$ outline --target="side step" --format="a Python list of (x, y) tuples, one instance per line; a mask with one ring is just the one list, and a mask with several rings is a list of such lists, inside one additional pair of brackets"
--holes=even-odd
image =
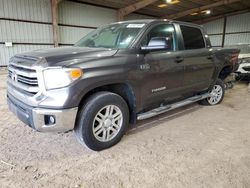
[(202, 100), (209, 97), (211, 95), (208, 93), (204, 93), (206, 94), (198, 95), (194, 96), (179, 102), (175, 103), (169, 105), (161, 106), (152, 110), (137, 115), (137, 120), (143, 120), (166, 112), (183, 106), (196, 102), (200, 100)]

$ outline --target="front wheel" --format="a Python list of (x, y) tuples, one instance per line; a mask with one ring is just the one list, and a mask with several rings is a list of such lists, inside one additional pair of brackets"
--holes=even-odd
[(207, 98), (201, 101), (200, 100), (200, 104), (205, 105), (216, 105), (221, 103), (224, 97), (225, 92), (225, 88), (224, 83), (222, 80), (218, 79), (210, 92), (209, 91), (210, 96)]
[(79, 143), (84, 143), (91, 149), (97, 151), (105, 149), (110, 147), (114, 145), (120, 141), (126, 130), (128, 126), (129, 118), (129, 112), (128, 107), (126, 103), (122, 97), (116, 94), (109, 92), (99, 92), (94, 94), (87, 100), (85, 104), (80, 111), (78, 115), (78, 118), (76, 126), (74, 130), (78, 139)]

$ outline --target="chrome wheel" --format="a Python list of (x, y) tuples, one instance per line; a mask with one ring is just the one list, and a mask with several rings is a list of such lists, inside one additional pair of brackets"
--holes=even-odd
[(223, 96), (223, 89), (221, 85), (214, 85), (214, 86), (211, 92), (210, 93), (210, 97), (206, 100), (208, 100), (209, 104), (215, 105), (215, 104), (219, 103)]
[(94, 119), (92, 129), (94, 135), (96, 139), (102, 142), (107, 142), (113, 139), (119, 132), (122, 126), (123, 122), (123, 116), (121, 111), (120, 108), (114, 105), (108, 105), (99, 110)]

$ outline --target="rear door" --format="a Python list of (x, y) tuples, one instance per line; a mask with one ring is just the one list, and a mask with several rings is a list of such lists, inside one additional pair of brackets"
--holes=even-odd
[(184, 68), (185, 66), (184, 79), (183, 84), (186, 89), (186, 93), (196, 93), (204, 90), (208, 88), (212, 81), (212, 76), (214, 71), (215, 65), (213, 60), (212, 53), (210, 46), (210, 44), (207, 44), (203, 32), (202, 28), (198, 27), (191, 26), (185, 25), (180, 25), (180, 29), (183, 40), (183, 46), (182, 56), (184, 59)]

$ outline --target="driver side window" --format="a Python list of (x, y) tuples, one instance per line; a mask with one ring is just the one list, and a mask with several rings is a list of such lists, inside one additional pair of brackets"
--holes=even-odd
[(149, 46), (154, 45), (156, 40), (160, 38), (165, 40), (166, 50), (169, 51), (175, 51), (176, 49), (176, 39), (174, 26), (171, 24), (161, 24), (152, 28), (143, 39), (141, 45), (142, 46)]

